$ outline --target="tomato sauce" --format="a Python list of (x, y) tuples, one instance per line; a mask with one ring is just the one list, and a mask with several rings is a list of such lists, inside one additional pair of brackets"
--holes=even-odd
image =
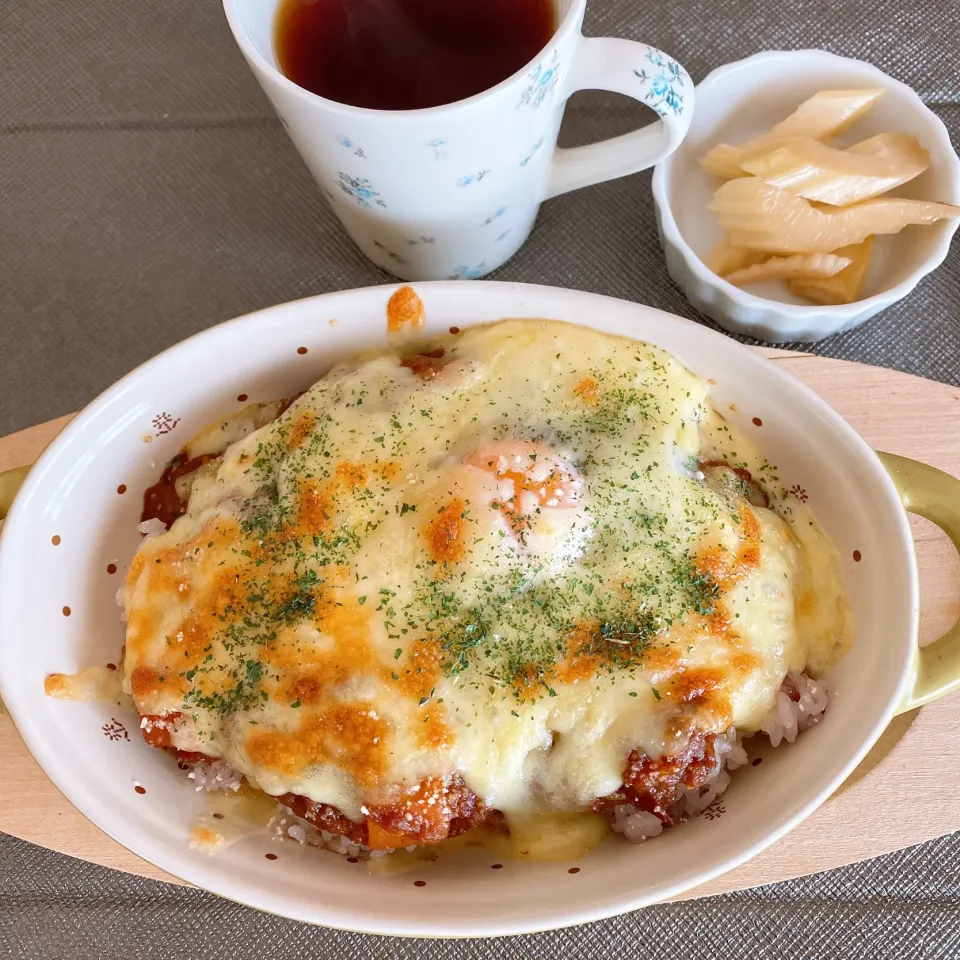
[(424, 354), (420, 354), (408, 357), (401, 361), (401, 366), (410, 369), (417, 377), (426, 382), (435, 379), (446, 364), (437, 362), (444, 357), (445, 352), (442, 347)]
[[(144, 494), (141, 522), (157, 518), (169, 529), (173, 522), (186, 512), (187, 504), (177, 491), (176, 482), (199, 469), (206, 464), (218, 458), (222, 453), (205, 454), (194, 458), (189, 458), (185, 447), (167, 465), (158, 481), (147, 489)], [(304, 392), (300, 392), (280, 401), (275, 419), (283, 415), (289, 408)]]
[(685, 748), (676, 755), (654, 760), (638, 749), (629, 755), (623, 777), (623, 784), (620, 789), (605, 797), (596, 799), (591, 806), (593, 811), (613, 820), (616, 806), (629, 804), (654, 814), (668, 827), (676, 823), (668, 808), (679, 798), (681, 785), (693, 790), (704, 785), (721, 763), (717, 753), (717, 735), (698, 733), (693, 735)]
[[(353, 821), (332, 805), (313, 801), (302, 795), (287, 793), (276, 798), (279, 803), (291, 809), (295, 815), (324, 831), (345, 837), (352, 842), (380, 849), (432, 844), (460, 835), (481, 824), (497, 830), (506, 830), (503, 814), (485, 805), (476, 794), (467, 787), (458, 775), (445, 778), (428, 778), (406, 793), (398, 803), (372, 806), (363, 821)], [(164, 716), (144, 715), (141, 732), (146, 744), (175, 754), (180, 769), (214, 759), (200, 752), (178, 750), (171, 745), (171, 729), (181, 717), (180, 712)]]
[[(481, 825), (499, 832), (509, 832), (501, 812), (488, 806), (465, 784), (459, 774), (444, 778), (428, 778), (406, 793), (398, 802), (370, 807), (362, 821), (353, 821), (334, 806), (314, 801), (303, 795), (287, 793), (275, 798), (297, 816), (321, 830), (376, 849), (431, 845), (463, 834)], [(693, 734), (686, 748), (673, 756), (654, 760), (638, 749), (628, 757), (621, 788), (591, 803), (592, 811), (614, 821), (616, 806), (629, 804), (652, 813), (668, 827), (676, 823), (669, 809), (678, 799), (681, 787), (695, 789), (704, 785), (721, 763), (717, 751), (717, 734)], [(146, 716), (147, 725), (140, 727), (144, 740), (152, 746), (174, 752), (181, 768), (214, 759), (201, 753), (174, 749), (171, 745), (170, 727), (181, 714), (163, 716)]]
[(302, 391), (280, 401), (280, 404), (275, 419), (277, 419), (285, 413), (293, 403), (303, 395), (305, 391)]
[(757, 480), (753, 478), (749, 470), (742, 468), (733, 467), (725, 460), (702, 461), (698, 465), (700, 470), (705, 471), (711, 468), (727, 468), (743, 483), (745, 498), (754, 506), (769, 508), (770, 504), (769, 496)]
[(192, 473), (219, 456), (218, 454), (205, 454), (189, 460), (184, 449), (168, 463), (159, 480), (145, 491), (141, 521), (158, 519), (169, 529), (173, 522), (186, 512), (187, 505), (178, 492), (175, 482)]
[(333, 834), (343, 836), (355, 843), (365, 843), (367, 838), (366, 823), (351, 820), (345, 816), (334, 806), (313, 801), (305, 796), (289, 793), (276, 797), (279, 803), (290, 808), (296, 816), (310, 823), (317, 828)]
[(448, 778), (427, 778), (396, 804), (372, 806), (363, 821), (353, 821), (342, 814), (336, 807), (313, 801), (301, 795), (287, 793), (277, 798), (280, 803), (290, 808), (296, 815), (322, 830), (345, 837), (352, 842), (368, 845), (376, 849), (429, 845), (460, 835), (482, 824), (494, 829), (505, 830), (505, 824), (501, 813), (487, 806), (456, 775)]

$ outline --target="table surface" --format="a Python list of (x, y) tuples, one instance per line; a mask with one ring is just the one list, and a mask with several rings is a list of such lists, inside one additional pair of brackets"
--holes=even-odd
[[(0, 435), (78, 408), (127, 371), (160, 350), (212, 324), (275, 302), (392, 279), (366, 262), (338, 228), (235, 47), (216, 0), (36, 0), (0, 4), (0, 364)], [(273, 918), (205, 894), (111, 872), (0, 835), (0, 957), (250, 958), (406, 958), (543, 957), (819, 958), (828, 956), (953, 958), (960, 955), (960, 834), (827, 874), (708, 900), (660, 906), (587, 927), (502, 941), (429, 943), (328, 932)], [(712, 68), (763, 49), (817, 47), (868, 60), (915, 88), (960, 140), (960, 38), (946, 5), (936, 0), (854, 0), (841, 6), (817, 0), (778, 5), (752, 0), (677, 1), (667, 6), (630, 0), (591, 0), (585, 32), (641, 39), (673, 53), (699, 81)], [(667, 277), (658, 251), (648, 172), (548, 202), (528, 245), (492, 278), (577, 287), (641, 302), (701, 321)], [(903, 302), (861, 328), (811, 348), (824, 355), (893, 367), (955, 384), (960, 383), (960, 248), (956, 243), (946, 263)], [(613, 95), (586, 92), (570, 101), (561, 142), (571, 146), (622, 132), (647, 121), (645, 109)], [(851, 824), (851, 829), (883, 829), (883, 825)]]

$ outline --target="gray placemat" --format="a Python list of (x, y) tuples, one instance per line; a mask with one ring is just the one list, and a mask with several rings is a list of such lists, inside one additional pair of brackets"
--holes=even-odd
[(881, 858), (800, 880), (694, 902), (663, 905), (602, 922), (551, 933), (485, 940), (443, 941), (366, 936), (340, 932), (285, 920), (217, 899), (203, 892), (144, 880), (67, 858), (0, 835), (0, 958), (109, 958), (119, 960), (388, 960), (595, 960), (665, 958), (672, 960), (873, 960), (877, 958), (955, 960), (960, 954), (960, 875), (956, 868), (957, 844), (943, 838)]
[[(0, 330), (0, 435), (78, 408), (132, 367), (187, 335), (257, 307), (321, 292), (389, 281), (345, 240), (235, 48), (216, 0), (6, 0), (0, 3)], [(205, 894), (116, 874), (0, 836), (0, 957), (277, 958), (604, 958), (954, 957), (960, 954), (960, 836), (828, 874), (693, 904), (666, 905), (572, 931), (471, 944), (378, 939), (318, 930), (268, 917)], [(812, 0), (778, 4), (749, 0), (637, 4), (636, 0), (591, 0), (586, 32), (643, 39), (675, 54), (699, 80), (713, 67), (767, 48), (820, 47), (869, 60), (914, 87), (948, 124), (956, 144), (960, 132), (960, 41), (957, 0), (862, 0), (841, 5)], [(657, 244), (647, 173), (564, 196), (545, 205), (532, 241), (493, 277), (575, 287), (642, 302), (701, 321), (666, 276)], [(889, 366), (960, 384), (960, 246), (955, 244), (946, 264), (905, 301), (859, 329), (814, 347), (821, 354)], [(643, 108), (619, 97), (578, 94), (569, 106), (562, 141), (569, 146), (618, 133), (647, 120)], [(850, 829), (887, 830), (890, 824), (852, 824)]]

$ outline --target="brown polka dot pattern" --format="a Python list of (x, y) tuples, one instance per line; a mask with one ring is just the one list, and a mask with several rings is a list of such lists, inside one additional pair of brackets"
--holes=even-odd
[(759, 766), (762, 762), (763, 757), (756, 757), (758, 758), (754, 758), (751, 762), (753, 766)]
[(301, 355), (304, 355), (308, 353), (308, 348), (304, 346), (302, 346), (297, 349), (297, 353)]
[(491, 869), (497, 870), (502, 869), (504, 865), (499, 863), (496, 863), (491, 865)]
[(758, 417), (753, 417), (751, 422), (756, 426), (760, 428), (763, 424), (762, 420)]
[(137, 784), (134, 788), (136, 793), (140, 795), (146, 794), (146, 790), (142, 785)]
[(54, 535), (51, 539), (52, 545), (57, 546), (61, 543), (61, 537), (58, 535)]
[(117, 571), (117, 566), (113, 563), (108, 564), (106, 569), (108, 574), (115, 574)]
[(427, 886), (426, 885), (426, 881), (420, 880), (416, 880), (418, 881), (414, 881), (414, 886), (421, 887)]
[(68, 617), (70, 616), (72, 611), (70, 607), (65, 605), (62, 609), (63, 616)]
[(240, 393), (237, 397), (238, 402), (244, 402), (248, 399), (248, 395), (244, 393)]
[(278, 859), (278, 855), (273, 853), (267, 853), (266, 855), (265, 853), (265, 858), (269, 860), (274, 861)]
[(579, 873), (581, 868), (577, 867), (570, 867), (567, 872), (570, 874), (575, 874)]
[(862, 553), (858, 550), (853, 550), (853, 558), (855, 562), (860, 562), (862, 558)]
[(124, 484), (120, 484), (117, 488), (117, 493), (121, 495), (125, 493), (128, 487)]
[(449, 329), (449, 333), (455, 335), (460, 333), (460, 328), (456, 326), (451, 326)]

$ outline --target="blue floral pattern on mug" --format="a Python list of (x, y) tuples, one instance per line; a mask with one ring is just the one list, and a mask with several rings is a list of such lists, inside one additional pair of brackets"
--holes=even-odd
[(505, 214), (507, 208), (505, 206), (501, 206), (483, 222), (483, 227), (491, 224)]
[(544, 138), (540, 138), (532, 147), (528, 155), (521, 161), (520, 166), (523, 167), (527, 167), (530, 162), (542, 146), (544, 142)]
[(361, 206), (367, 209), (371, 209), (375, 206), (386, 208), (388, 204), (380, 198), (380, 194), (372, 188), (369, 179), (355, 177), (339, 171), (337, 184), (344, 193), (352, 198)]
[(455, 271), (449, 278), (452, 280), (472, 280), (477, 279), (485, 275), (489, 270), (484, 262), (472, 267), (458, 266)]
[(498, 243), (502, 241), (513, 232), (513, 228), (509, 228), (502, 233), (496, 238), (495, 243)]
[(409, 266), (409, 261), (398, 254), (392, 251), (384, 244), (375, 239), (372, 241), (374, 246), (384, 252), (390, 259), (399, 264), (405, 266)]
[(357, 147), (355, 143), (345, 136), (339, 136), (337, 139), (338, 143), (345, 148), (353, 151), (355, 155), (363, 159), (367, 159), (367, 157), (362, 149), (362, 148)]
[(403, 242), (408, 246), (426, 245), (435, 244), (435, 238), (421, 235), (420, 237), (415, 239), (405, 238)]
[(559, 79), (559, 69), (560, 55), (558, 50), (554, 50), (549, 62), (540, 62), (528, 75), (528, 85), (524, 90), (518, 103), (518, 108), (528, 105), (535, 109), (540, 107), (553, 91)]
[(481, 181), (491, 173), (491, 169), (485, 169), (473, 174), (461, 177), (457, 182), (457, 186), (462, 188)]
[(440, 148), (444, 147), (447, 144), (447, 140), (438, 138), (427, 142), (426, 146), (434, 151), (434, 159), (438, 161), (447, 158), (448, 154)]
[(646, 69), (640, 70), (635, 69), (634, 73), (649, 89), (644, 96), (644, 100), (661, 116), (671, 114), (678, 116), (683, 113), (684, 105), (683, 91), (685, 86), (684, 72), (678, 63), (653, 48), (648, 48), (647, 59), (656, 70), (648, 74)]

